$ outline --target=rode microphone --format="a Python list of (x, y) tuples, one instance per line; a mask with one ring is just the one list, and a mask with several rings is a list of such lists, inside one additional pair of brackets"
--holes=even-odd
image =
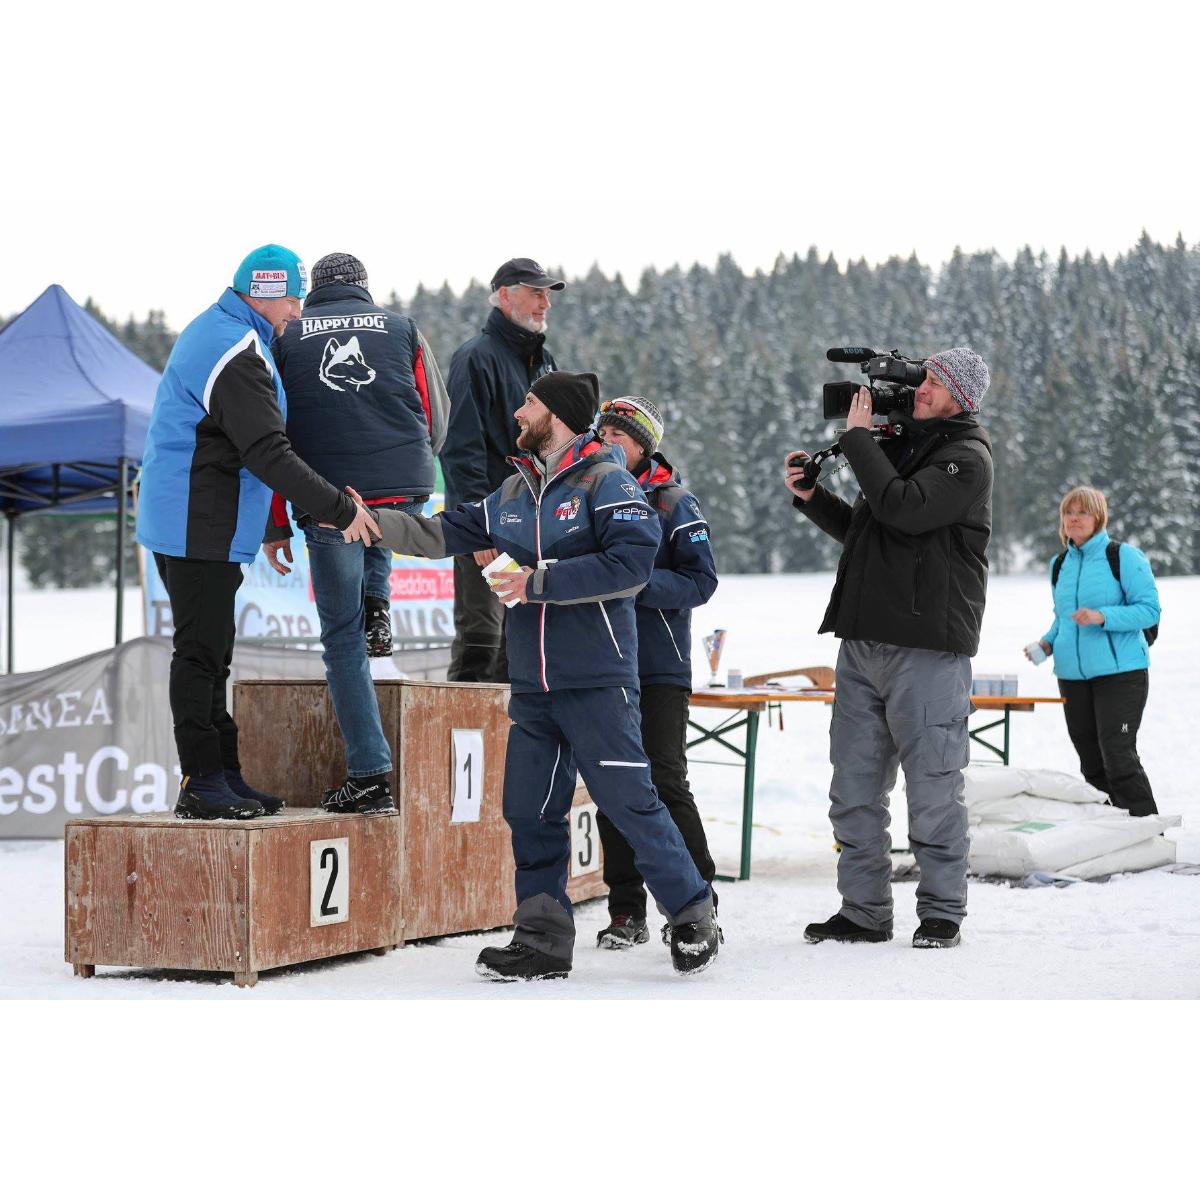
[(830, 348), (827, 352), (827, 359), (832, 362), (845, 363), (861, 363), (878, 356), (874, 350), (864, 346), (845, 346)]

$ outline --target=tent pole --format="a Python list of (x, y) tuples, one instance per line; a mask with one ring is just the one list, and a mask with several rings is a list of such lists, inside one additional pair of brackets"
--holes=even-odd
[(128, 459), (122, 455), (119, 460), (119, 488), (117, 497), (116, 580), (116, 604), (115, 645), (121, 645), (123, 638), (124, 568), (126, 525), (125, 517), (126, 497), (128, 486)]
[(7, 602), (6, 609), (7, 631), (7, 674), (14, 674), (14, 614), (13, 610), (14, 600), (14, 545), (16, 512), (7, 512), (6, 516), (7, 532), (6, 546), (7, 568)]

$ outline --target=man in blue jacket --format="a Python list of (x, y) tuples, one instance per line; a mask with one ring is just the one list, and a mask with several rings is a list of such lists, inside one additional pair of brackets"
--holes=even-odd
[(507, 605), (507, 655), (512, 689), (503, 810), (512, 833), (518, 905), (511, 944), (484, 949), (479, 956), (476, 972), (491, 980), (563, 978), (571, 970), (575, 930), (567, 888), (570, 843), (568, 820), (578, 769), (592, 798), (632, 846), (638, 867), (671, 925), (671, 958), (680, 974), (705, 969), (718, 947), (711, 889), (696, 869), (678, 830), (655, 792), (640, 732), (635, 597), (652, 575), (660, 521), (623, 463), (623, 454), (595, 440), (589, 428), (597, 406), (595, 375), (552, 372), (535, 382), (517, 414), (521, 455), (511, 460), (516, 472), (486, 498), (429, 519), (387, 510), (378, 514), (385, 544), (404, 553), (433, 557), (489, 549), (507, 553), (521, 568), (495, 583), (495, 596)]
[[(352, 483), (372, 513), (388, 508), (419, 513), (435, 486), (434, 454), (443, 441), (449, 404), (432, 352), (411, 319), (373, 304), (365, 267), (355, 256), (337, 252), (314, 263), (311, 290), (299, 321), (290, 322), (272, 348), (288, 397), (287, 435), (308, 463), (341, 488)], [(293, 504), (293, 513), (305, 534), (314, 596), (319, 616), (327, 681), (345, 746), (347, 779), (326, 794), (323, 806), (328, 812), (395, 813), (391, 789), (392, 753), (383, 731), (370, 670), (364, 626), (368, 610), (379, 613), (386, 624), (387, 654), (391, 651), (390, 551), (358, 542), (346, 544), (336, 529), (323, 528), (316, 516)], [(265, 548), (270, 566), (283, 575), (291, 569), (279, 561), (281, 551), (290, 562), (290, 529), (280, 496), (272, 509), (278, 525)]]
[[(708, 602), (718, 583), (708, 524), (694, 495), (684, 488), (678, 473), (657, 450), (664, 428), (659, 408), (643, 397), (627, 396), (602, 403), (597, 434), (606, 444), (622, 448), (629, 469), (660, 518), (662, 535), (649, 583), (637, 596), (638, 663), (641, 692), (641, 731), (655, 788), (683, 837), (697, 869), (711, 886), (716, 869), (687, 777), (686, 739), (691, 687), (691, 610)], [(598, 814), (611, 922), (597, 937), (599, 947), (621, 950), (648, 941), (644, 884), (631, 848), (607, 815)]]
[(232, 288), (184, 329), (171, 352), (158, 389), (147, 436), (138, 500), (137, 538), (153, 555), (171, 602), (174, 632), (169, 694), (183, 779), (175, 815), (194, 818), (247, 818), (277, 812), (283, 801), (252, 789), (241, 776), (236, 726), (227, 710), (226, 688), (235, 636), (235, 596), (242, 580), (242, 564), (253, 562), (266, 531), (272, 490), (278, 491), (355, 540), (376, 527), (366, 510), (310, 469), (294, 452), (285, 433), (286, 397), (269, 348), (273, 329), (298, 316), (306, 288), (306, 270), (294, 252), (272, 243), (251, 252), (235, 271)]
[[(448, 510), (485, 498), (512, 474), (507, 459), (516, 452), (514, 415), (535, 380), (557, 366), (544, 341), (552, 292), (562, 291), (565, 282), (549, 276), (535, 260), (517, 257), (502, 264), (492, 277), (489, 301), (493, 309), (481, 333), (458, 347), (451, 360), (448, 381), (451, 409), (447, 438), (441, 454)], [(461, 682), (508, 682), (503, 618), (479, 571), (496, 553), (490, 550), (454, 558), (454, 612), (455, 636), (448, 679)]]

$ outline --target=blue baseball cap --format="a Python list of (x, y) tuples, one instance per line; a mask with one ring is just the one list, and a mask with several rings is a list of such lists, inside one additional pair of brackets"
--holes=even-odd
[(270, 299), (293, 297), (304, 299), (307, 293), (307, 272), (304, 264), (294, 252), (278, 244), (267, 244), (256, 249), (246, 256), (234, 273), (233, 290), (251, 298)]

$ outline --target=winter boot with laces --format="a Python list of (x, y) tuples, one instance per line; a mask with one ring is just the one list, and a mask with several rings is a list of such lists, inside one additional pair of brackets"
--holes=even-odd
[(387, 657), (393, 654), (393, 633), (389, 600), (369, 595), (365, 599), (365, 629), (368, 657)]
[(188, 775), (183, 777), (174, 813), (175, 817), (185, 819), (213, 820), (217, 819), (236, 820), (251, 819), (265, 815), (263, 806), (256, 800), (239, 796), (230, 789), (224, 771), (215, 771), (205, 775)]
[(670, 948), (674, 970), (681, 975), (695, 974), (706, 969), (716, 956), (723, 937), (717, 923), (715, 913), (711, 912), (699, 920), (672, 926)]
[(525, 944), (514, 941), (504, 946), (488, 947), (481, 951), (476, 961), (476, 972), (482, 979), (500, 982), (566, 979), (572, 967), (571, 961), (552, 956)]
[(597, 935), (597, 947), (613, 950), (629, 949), (635, 945), (649, 942), (649, 933), (646, 919), (621, 914), (612, 917), (609, 925)]
[(950, 948), (960, 944), (961, 938), (959, 925), (947, 919), (924, 918), (913, 935), (912, 944), (914, 948)]
[(263, 808), (265, 815), (275, 815), (287, 805), (283, 799), (261, 791), (250, 786), (244, 779), (240, 770), (233, 770), (226, 768), (224, 772), (225, 778), (230, 790), (237, 796), (245, 800), (253, 800), (258, 802)]
[(358, 778), (348, 778), (340, 788), (327, 790), (321, 806), (327, 812), (341, 815), (354, 814), (369, 815), (392, 814), (397, 813), (390, 786), (390, 777), (387, 773)]

